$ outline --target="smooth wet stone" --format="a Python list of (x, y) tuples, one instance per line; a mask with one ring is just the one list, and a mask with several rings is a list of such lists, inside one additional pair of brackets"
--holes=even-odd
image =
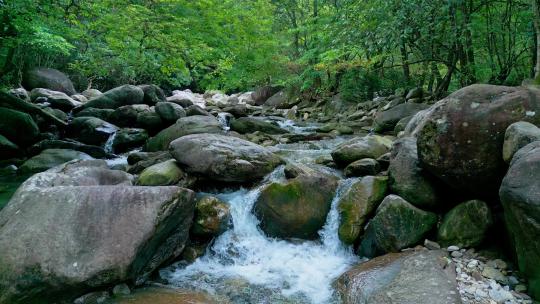
[(480, 244), (484, 239), (493, 222), (491, 211), (486, 203), (479, 200), (471, 200), (458, 205), (449, 211), (443, 218), (438, 230), (437, 239), (443, 246), (447, 246), (453, 244), (463, 247), (474, 247)]
[(462, 304), (457, 288), (456, 278), (451, 266), (447, 264), (446, 253), (442, 251), (433, 250), (431, 251), (424, 251), (401, 253), (393, 253), (378, 257), (354, 267), (338, 278), (335, 284), (344, 304)]
[(370, 135), (362, 137), (358, 137), (343, 143), (333, 150), (331, 154), (336, 164), (344, 167), (357, 160), (368, 158), (376, 159), (390, 150), (392, 143), (391, 139), (376, 135)]
[(137, 180), (137, 185), (144, 186), (165, 186), (177, 184), (185, 175), (185, 174), (179, 166), (175, 160), (171, 159), (151, 166), (143, 170), (139, 176)]
[(93, 159), (91, 156), (85, 153), (73, 150), (67, 149), (46, 149), (39, 154), (31, 158), (22, 164), (20, 168), (19, 167), (19, 172), (25, 174), (42, 172), (67, 162), (74, 160), (84, 160)]
[(358, 177), (370, 175), (377, 175), (381, 171), (379, 163), (374, 159), (369, 158), (365, 158), (356, 161), (350, 164), (344, 169), (344, 173), (346, 177)]
[(197, 201), (195, 208), (195, 214), (194, 223), (191, 230), (191, 233), (196, 236), (204, 238), (215, 237), (227, 230), (232, 221), (232, 218), (228, 204), (213, 196), (205, 196)]
[(506, 129), (505, 134), (502, 153), (503, 159), (506, 163), (510, 163), (514, 154), (520, 149), (530, 143), (536, 141), (540, 140), (540, 128), (529, 122), (520, 121), (512, 124)]

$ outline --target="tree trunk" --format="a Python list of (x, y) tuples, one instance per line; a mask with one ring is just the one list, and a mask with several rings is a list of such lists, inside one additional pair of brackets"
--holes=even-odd
[(400, 48), (402, 62), (402, 66), (404, 78), (407, 84), (411, 83), (410, 82), (410, 71), (408, 58), (408, 54), (406, 48), (405, 42), (402, 42)]

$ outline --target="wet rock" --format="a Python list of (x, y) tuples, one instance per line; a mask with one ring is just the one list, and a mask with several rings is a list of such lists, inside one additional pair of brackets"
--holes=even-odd
[(405, 104), (400, 104), (388, 110), (381, 112), (377, 113), (375, 117), (373, 128), (375, 132), (379, 132), (380, 133), (393, 130), (398, 122), (402, 119), (413, 115), (422, 110), (426, 109), (428, 106), (423, 104), (411, 103), (403, 103)]
[(0, 303), (36, 303), (45, 298), (53, 302), (59, 302), (98, 288), (124, 282), (141, 282), (162, 263), (179, 256), (186, 242), (194, 208), (194, 192), (178, 187), (131, 187), (132, 176), (124, 172), (108, 169), (104, 161), (80, 161), (61, 166), (52, 170), (33, 176), (23, 184), (8, 204), (0, 213)]
[(414, 205), (421, 208), (432, 208), (440, 204), (440, 197), (436, 187), (433, 182), (434, 177), (431, 176), (420, 167), (417, 150), (416, 140), (411, 137), (405, 137), (394, 142), (390, 156), (390, 163), (388, 168), (389, 186), (392, 192), (400, 196)]
[(211, 114), (204, 109), (198, 105), (192, 105), (186, 108), (186, 115), (189, 116), (200, 116), (198, 115), (205, 116), (212, 116)]
[(281, 128), (275, 124), (263, 120), (263, 119), (252, 117), (241, 117), (232, 121), (230, 126), (232, 130), (237, 132), (241, 134), (252, 133), (258, 131), (268, 134), (283, 134), (289, 132)]
[(226, 203), (213, 196), (204, 196), (196, 202), (194, 223), (192, 227), (191, 232), (194, 236), (204, 238), (211, 238), (219, 235), (227, 230), (232, 220), (229, 207)]
[(261, 178), (268, 174), (277, 166), (282, 163), (281, 159), (263, 147), (239, 138), (215, 134), (195, 134), (184, 136), (171, 142), (169, 150), (175, 159), (190, 173), (199, 174), (214, 180), (226, 182), (252, 182)]
[(36, 155), (47, 149), (66, 149), (79, 151), (87, 154), (95, 158), (106, 158), (110, 156), (103, 147), (83, 144), (74, 140), (65, 139), (61, 140), (47, 139), (41, 141), (29, 148), (29, 153), (32, 155)]
[(79, 111), (88, 108), (115, 109), (119, 107), (127, 105), (140, 104), (144, 103), (144, 91), (140, 88), (136, 86), (130, 85), (124, 85), (108, 91), (90, 100), (76, 110)]
[(22, 164), (18, 171), (24, 174), (42, 172), (72, 160), (80, 159), (84, 160), (88, 159), (92, 159), (92, 157), (85, 153), (73, 150), (65, 149), (46, 149), (39, 154), (31, 158)]
[(114, 300), (114, 304), (146, 304), (150, 303), (155, 304), (209, 304), (228, 303), (228, 301), (222, 298), (215, 299), (211, 295), (189, 291), (159, 287), (148, 287), (148, 288), (137, 290), (131, 295), (117, 298)]
[(344, 169), (344, 173), (346, 177), (353, 177), (371, 175), (376, 175), (381, 171), (379, 163), (374, 159), (369, 158), (365, 158), (354, 162), (350, 164)]
[(443, 245), (447, 246), (453, 244), (463, 247), (474, 247), (480, 244), (483, 240), (493, 222), (491, 212), (488, 206), (485, 202), (478, 200), (472, 200), (463, 203), (455, 207), (444, 216), (438, 231), (438, 242)]
[(114, 125), (95, 117), (77, 117), (71, 121), (68, 127), (67, 133), (69, 137), (86, 144), (100, 146), (106, 143), (111, 135), (118, 131), (118, 128)]
[(169, 145), (172, 141), (185, 135), (203, 133), (219, 133), (223, 132), (221, 123), (217, 119), (212, 116), (202, 116), (198, 115), (196, 116), (192, 116), (181, 118), (174, 124), (158, 133), (157, 135), (149, 139), (145, 146), (145, 150), (151, 152), (167, 150)]
[(365, 233), (359, 248), (360, 255), (368, 257), (372, 257), (390, 252), (397, 252), (402, 249), (415, 245), (425, 238), (426, 234), (434, 227), (437, 221), (437, 215), (433, 213), (424, 211), (415, 207), (400, 197), (395, 195), (389, 195), (383, 201), (377, 209), (375, 217), (370, 221), (365, 229)]
[(146, 104), (152, 106), (156, 105), (159, 102), (164, 102), (166, 101), (166, 97), (163, 91), (159, 86), (155, 85), (139, 85), (138, 87), (142, 90), (144, 94), (143, 101)]
[(6, 108), (0, 107), (0, 134), (6, 137), (10, 141), (20, 147), (26, 147), (38, 141), (40, 131), (37, 125), (30, 115), (25, 113)]
[(25, 89), (30, 90), (37, 88), (45, 88), (50, 90), (62, 92), (66, 94), (71, 95), (76, 94), (76, 91), (70, 79), (63, 73), (55, 69), (45, 68), (36, 68), (23, 73), (23, 81), (22, 83)]
[(144, 186), (164, 186), (173, 185), (177, 183), (184, 177), (184, 173), (178, 166), (175, 160), (171, 159), (151, 166), (143, 170), (139, 176), (137, 180), (137, 185)]
[(254, 212), (261, 221), (261, 228), (269, 237), (287, 238), (314, 239), (318, 237), (317, 233), (325, 223), (338, 182), (336, 177), (307, 168), (303, 168), (300, 175), (288, 180), (284, 183), (275, 182), (270, 184), (263, 189), (254, 206)]
[(150, 134), (154, 134), (161, 130), (165, 126), (160, 116), (156, 113), (155, 108), (147, 105), (128, 105), (117, 108), (111, 116), (111, 121), (115, 124), (121, 127), (127, 127), (142, 128), (147, 130)]
[(465, 190), (480, 196), (493, 196), (499, 187), (507, 165), (503, 162), (502, 153), (505, 129), (513, 123), (519, 121), (528, 121), (534, 123), (540, 123), (540, 106), (534, 100), (540, 99), (540, 90), (530, 87), (509, 87), (477, 84), (467, 87), (455, 92), (433, 106), (418, 125), (418, 152), (421, 165), (429, 171), (456, 189)]
[(188, 90), (184, 91), (175, 91), (173, 92), (173, 96), (167, 97), (166, 101), (175, 103), (180, 105), (184, 108), (188, 108), (189, 106), (203, 102), (202, 97), (200, 98), (196, 96), (195, 95), (195, 94)]
[(512, 124), (506, 129), (503, 146), (502, 152), (503, 159), (506, 163), (510, 163), (514, 154), (520, 149), (530, 143), (536, 141), (540, 141), (540, 129), (534, 125), (528, 122), (521, 121)]
[(132, 174), (138, 174), (147, 168), (153, 165), (172, 159), (172, 155), (167, 151), (162, 151), (158, 152), (141, 152), (131, 153), (128, 157), (128, 163), (130, 166), (128, 172)]
[(119, 153), (127, 151), (130, 149), (143, 146), (149, 137), (148, 133), (145, 129), (131, 128), (123, 128), (116, 132), (113, 139), (112, 144), (113, 149), (115, 153)]
[(45, 101), (50, 104), (51, 107), (59, 109), (65, 111), (70, 111), (74, 108), (78, 106), (82, 105), (82, 103), (75, 100), (70, 97), (64, 93), (41, 88), (35, 88), (30, 93), (30, 98), (34, 103), (39, 98), (44, 98)]
[(74, 114), (75, 117), (95, 117), (101, 119), (105, 121), (111, 121), (111, 117), (115, 110), (111, 109), (101, 109), (91, 108), (87, 108), (83, 110)]
[(28, 92), (23, 88), (15, 88), (17, 89), (13, 89), (9, 90), (9, 93), (14, 96), (25, 101), (30, 102), (30, 97)]
[(113, 295), (118, 296), (123, 295), (127, 295), (131, 294), (131, 291), (128, 285), (124, 283), (122, 284), (115, 285), (112, 291)]
[(271, 97), (284, 88), (280, 86), (264, 86), (255, 90), (251, 95), (253, 100), (256, 105), (262, 105)]
[(169, 125), (177, 121), (179, 118), (186, 117), (186, 113), (182, 106), (174, 103), (168, 102), (157, 102), (155, 108), (156, 112), (161, 118), (165, 123)]
[(528, 278), (530, 294), (533, 298), (540, 298), (540, 238), (537, 237), (540, 233), (540, 183), (538, 183), (540, 170), (540, 142), (534, 142), (517, 151), (513, 158), (508, 171), (503, 180), (499, 193), (504, 210), (504, 214), (506, 226), (513, 241), (519, 268), (522, 273)]
[(343, 274), (336, 282), (337, 289), (344, 304), (354, 304), (358, 303), (373, 304), (437, 304), (462, 303), (458, 293), (455, 273), (447, 266), (446, 255), (443, 251), (431, 250), (433, 251), (424, 251), (388, 254), (360, 264)]
[(71, 98), (76, 101), (82, 104), (82, 103), (86, 103), (88, 100), (89, 99), (85, 96), (80, 94), (74, 94), (76, 95), (72, 95)]
[(358, 237), (363, 234), (365, 225), (385, 196), (387, 189), (387, 177), (382, 177), (366, 176), (351, 185), (351, 186), (346, 192), (342, 194), (337, 205), (340, 216), (340, 224), (338, 230), (339, 239), (346, 244), (354, 244)]
[(348, 141), (340, 145), (331, 153), (332, 157), (337, 164), (344, 167), (353, 162), (365, 158), (371, 158), (375, 159), (388, 152), (392, 144), (392, 140), (376, 135), (370, 135), (362, 137), (358, 137)]

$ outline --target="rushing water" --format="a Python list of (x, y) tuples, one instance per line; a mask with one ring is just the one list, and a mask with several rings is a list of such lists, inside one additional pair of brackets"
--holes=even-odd
[[(339, 214), (336, 206), (341, 193), (351, 185), (353, 179), (341, 180), (325, 225), (319, 232), (320, 241), (294, 241), (269, 238), (258, 228), (259, 221), (252, 212), (252, 208), (264, 185), (270, 182), (285, 180), (282, 166), (273, 172), (257, 187), (251, 190), (245, 189), (223, 193), (212, 193), (230, 204), (234, 227), (218, 237), (203, 256), (190, 265), (179, 263), (162, 270), (160, 274), (169, 284), (180, 288), (206, 292), (230, 298), (233, 303), (337, 303), (338, 301), (331, 285), (334, 280), (358, 260), (350, 248), (345, 247), (339, 240), (337, 233), (339, 222)], [(298, 144), (282, 146), (284, 156), (291, 161), (299, 159), (308, 151), (316, 150), (314, 154), (305, 158), (313, 161), (313, 156), (324, 153), (329, 153), (329, 148), (320, 143), (313, 150)], [(327, 144), (333, 147), (339, 140)]]

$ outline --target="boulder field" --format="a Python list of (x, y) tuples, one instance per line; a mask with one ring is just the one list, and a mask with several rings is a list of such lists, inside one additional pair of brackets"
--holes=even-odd
[[(55, 70), (41, 69), (28, 71), (23, 80), (24, 87), (0, 94), (0, 200), (5, 179), (27, 178), (0, 211), (0, 303), (67, 303), (90, 304), (112, 296), (121, 303), (130, 303), (129, 291), (157, 278), (159, 268), (177, 261), (184, 266), (211, 252), (219, 237), (242, 238), (231, 234), (239, 216), (226, 195), (232, 190), (251, 189), (256, 193), (247, 209), (268, 241), (326, 246), (320, 231), (330, 228), (339, 246), (363, 261), (335, 276), (334, 288), (343, 303), (470, 303), (467, 299), (478, 297), (500, 303), (512, 300), (540, 299), (540, 128), (539, 88), (532, 86), (511, 87), (476, 84), (459, 90), (438, 101), (423, 89), (401, 90), (392, 95), (356, 103), (344, 102), (339, 95), (313, 103), (295, 97), (281, 86), (266, 86), (252, 91), (229, 95), (213, 90), (201, 95), (187, 90), (168, 94), (156, 85), (125, 85), (103, 92), (93, 89), (78, 93), (65, 75)], [(170, 290), (152, 287), (135, 291), (133, 298), (142, 303), (148, 299), (173, 300), (184, 297)], [(506, 261), (484, 259), (475, 251), (489, 248), (502, 255), (506, 246)], [(215, 299), (203, 293), (187, 293), (186, 299)], [(218, 303), (230, 301), (216, 296)]]

